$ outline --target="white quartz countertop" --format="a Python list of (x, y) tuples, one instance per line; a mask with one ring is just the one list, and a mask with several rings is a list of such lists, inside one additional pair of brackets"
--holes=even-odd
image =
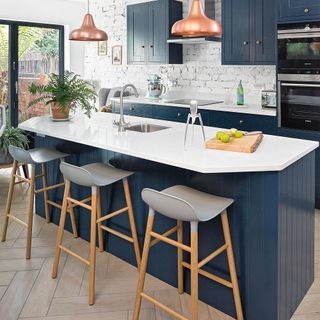
[[(209, 110), (216, 111), (231, 112), (251, 114), (269, 116), (276, 117), (276, 109), (270, 108), (263, 108), (259, 105), (251, 104), (247, 104), (243, 106), (232, 105), (228, 105), (224, 103), (210, 104), (212, 105), (199, 106), (199, 110)], [(168, 102), (165, 99), (155, 100), (148, 99), (143, 96), (137, 98), (133, 96), (131, 97), (124, 97), (124, 103), (143, 104), (157, 105), (161, 106), (189, 108), (189, 105), (176, 104)], [(118, 103), (120, 102), (120, 98), (112, 98), (111, 101)], [(219, 98), (215, 99), (210, 99), (219, 101), (224, 100)], [(204, 100), (208, 100), (206, 97)]]
[[(273, 136), (266, 135), (257, 151), (251, 154), (204, 149), (200, 126), (195, 127), (193, 144), (190, 139), (186, 149), (184, 149), (184, 133), (185, 125), (180, 123), (145, 118), (126, 116), (126, 120), (132, 124), (137, 123), (148, 123), (168, 126), (168, 129), (152, 133), (142, 133), (130, 131), (119, 133), (113, 123), (117, 115), (108, 113), (95, 113), (90, 120), (84, 115), (78, 115), (68, 122), (52, 122), (48, 116), (31, 118), (18, 126), (24, 130), (36, 133), (40, 135), (54, 137), (100, 148), (157, 162), (203, 173), (218, 173), (272, 171), (281, 171), (318, 147), (318, 142)], [(204, 127), (207, 139), (214, 137), (218, 128)]]

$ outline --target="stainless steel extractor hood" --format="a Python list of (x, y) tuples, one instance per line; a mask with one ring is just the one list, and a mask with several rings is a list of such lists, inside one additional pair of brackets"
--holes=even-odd
[[(214, 41), (215, 42), (221, 42), (221, 36), (217, 37), (180, 37), (170, 36), (168, 40), (167, 39), (167, 43), (184, 44), (200, 44)], [(216, 0), (202, 0), (204, 4), (205, 10), (206, 15), (210, 18), (212, 19), (216, 19), (216, 9), (215, 5)]]

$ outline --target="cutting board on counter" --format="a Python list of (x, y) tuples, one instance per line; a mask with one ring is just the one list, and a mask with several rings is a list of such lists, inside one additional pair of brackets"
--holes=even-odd
[(252, 153), (256, 151), (260, 144), (263, 138), (263, 134), (260, 133), (260, 134), (244, 136), (241, 138), (236, 138), (232, 137), (228, 143), (223, 142), (218, 139), (214, 138), (206, 142), (206, 148), (211, 149), (238, 152), (248, 153)]

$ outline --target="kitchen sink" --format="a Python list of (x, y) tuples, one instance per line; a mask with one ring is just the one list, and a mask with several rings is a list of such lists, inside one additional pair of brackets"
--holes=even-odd
[(130, 125), (130, 126), (126, 128), (126, 130), (139, 132), (144, 133), (149, 133), (156, 132), (162, 130), (170, 128), (165, 126), (152, 124), (144, 123), (140, 123), (142, 124)]

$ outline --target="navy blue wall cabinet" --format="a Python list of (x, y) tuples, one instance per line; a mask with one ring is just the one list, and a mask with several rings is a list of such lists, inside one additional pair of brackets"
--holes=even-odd
[(159, 0), (150, 2), (131, 5), (127, 6), (127, 29), (128, 35), (127, 42), (128, 64), (182, 64), (182, 45), (174, 44), (168, 44), (167, 40), (170, 34), (172, 25), (178, 20), (182, 18), (182, 3), (175, 0)]
[(294, 21), (302, 21), (300, 22), (306, 21), (315, 20), (320, 18), (320, 2), (317, 0), (279, 0), (279, 22)]
[(275, 0), (224, 0), (222, 3), (222, 22), (223, 26), (222, 55), (222, 63), (226, 65), (248, 65), (275, 64), (275, 50), (276, 28), (276, 9)]

